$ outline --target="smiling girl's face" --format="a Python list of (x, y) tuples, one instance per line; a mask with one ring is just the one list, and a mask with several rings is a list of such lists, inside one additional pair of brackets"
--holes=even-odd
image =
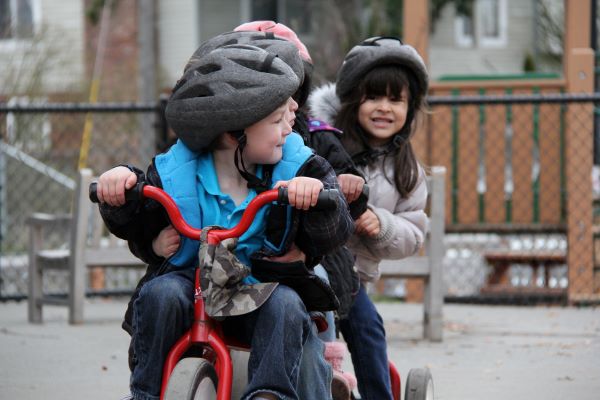
[(358, 110), (358, 122), (363, 129), (368, 135), (368, 141), (370, 145), (376, 147), (384, 145), (389, 142), (394, 135), (403, 127), (406, 121), (408, 106), (408, 90), (406, 85), (401, 91), (399, 96), (391, 94), (388, 87), (388, 95), (366, 95), (363, 99)]

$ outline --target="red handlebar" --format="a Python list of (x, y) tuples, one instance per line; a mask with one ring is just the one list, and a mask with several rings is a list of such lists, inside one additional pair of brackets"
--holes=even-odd
[[(212, 230), (210, 236), (218, 241), (221, 241), (228, 238), (237, 237), (241, 236), (250, 226), (255, 216), (261, 207), (278, 199), (279, 194), (277, 189), (271, 189), (260, 194), (252, 200), (244, 211), (240, 222), (234, 227), (230, 229), (218, 230)], [(159, 188), (153, 186), (145, 185), (142, 190), (143, 196), (155, 200), (164, 206), (173, 225), (178, 232), (187, 237), (196, 240), (200, 240), (201, 229), (195, 228), (189, 225), (182, 216), (175, 202), (166, 192)]]
[[(170, 195), (160, 188), (142, 183), (138, 183), (135, 187), (126, 191), (125, 194), (126, 200), (140, 200), (144, 197), (152, 199), (158, 202), (164, 207), (168, 214), (170, 221), (178, 232), (186, 237), (196, 240), (200, 240), (201, 229), (195, 228), (186, 223), (179, 210), (175, 202)], [(288, 204), (288, 195), (287, 188), (282, 187), (266, 191), (258, 195), (252, 200), (244, 211), (240, 221), (237, 225), (229, 229), (215, 229), (210, 231), (209, 240), (211, 243), (218, 242), (228, 238), (237, 237), (241, 236), (249, 227), (260, 208), (269, 203), (276, 201), (281, 204)], [(315, 210), (334, 209), (337, 207), (337, 199), (340, 193), (335, 189), (329, 189), (320, 191), (316, 205), (311, 209)], [(99, 202), (97, 195), (97, 182), (90, 183), (89, 192), (90, 200), (95, 203)]]

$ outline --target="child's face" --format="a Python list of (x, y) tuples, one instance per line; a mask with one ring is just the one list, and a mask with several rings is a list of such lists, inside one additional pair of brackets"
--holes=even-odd
[(298, 105), (291, 97), (268, 116), (245, 129), (245, 133), (247, 138), (247, 143), (243, 154), (245, 159), (248, 163), (261, 164), (274, 164), (280, 161), (282, 157), (282, 150), (286, 137), (291, 133), (295, 118), (295, 112), (298, 108)]
[(369, 136), (368, 140), (370, 145), (375, 146), (380, 146), (385, 144), (404, 126), (406, 119), (408, 107), (408, 89), (404, 87), (399, 97), (389, 96), (381, 96), (365, 97), (359, 107), (358, 114), (358, 121), (361, 126)]

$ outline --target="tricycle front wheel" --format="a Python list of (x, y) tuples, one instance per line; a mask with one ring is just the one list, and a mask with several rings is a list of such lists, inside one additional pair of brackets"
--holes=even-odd
[(184, 358), (179, 361), (173, 370), (168, 382), (164, 397), (164, 400), (212, 400), (216, 399), (218, 379), (214, 368), (212, 364), (206, 360), (201, 358)]

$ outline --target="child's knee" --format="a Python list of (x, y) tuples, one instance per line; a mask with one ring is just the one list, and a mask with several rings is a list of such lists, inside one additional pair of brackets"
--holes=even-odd
[(161, 276), (150, 281), (142, 287), (137, 302), (142, 302), (156, 308), (161, 309), (171, 310), (175, 308), (180, 308), (183, 304), (191, 302), (186, 294), (183, 286), (177, 280), (169, 279), (161, 279)]
[(292, 289), (284, 285), (279, 285), (268, 300), (263, 306), (265, 309), (264, 311), (272, 315), (276, 318), (278, 316), (284, 319), (287, 324), (302, 325), (310, 325), (310, 318), (302, 301), (298, 294)]

